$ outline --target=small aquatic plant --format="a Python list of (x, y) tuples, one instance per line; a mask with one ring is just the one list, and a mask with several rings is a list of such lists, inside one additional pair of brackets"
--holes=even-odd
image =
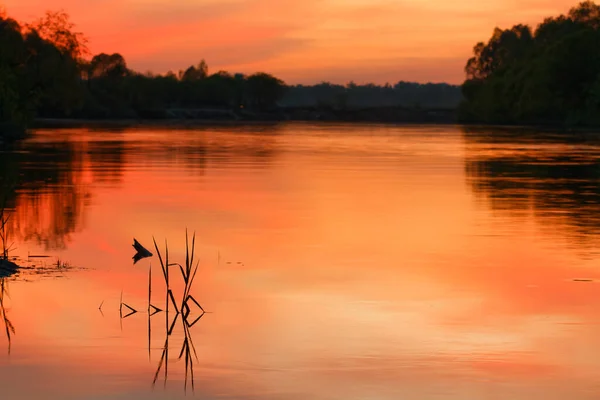
[[(187, 392), (188, 382), (190, 382), (194, 391), (194, 374), (193, 370), (194, 360), (198, 361), (198, 357), (191, 337), (190, 330), (202, 317), (206, 312), (200, 304), (191, 293), (199, 268), (199, 262), (195, 256), (196, 235), (194, 231), (190, 239), (186, 228), (185, 241), (186, 254), (184, 264), (171, 262), (169, 256), (169, 247), (166, 239), (164, 251), (160, 250), (155, 238), (153, 236), (153, 242), (159, 262), (165, 284), (165, 305), (164, 310), (152, 304), (152, 263), (149, 267), (148, 278), (148, 351), (150, 357), (151, 347), (151, 327), (150, 318), (156, 314), (165, 311), (165, 340), (160, 361), (153, 380), (154, 387), (160, 373), (164, 368), (164, 381), (166, 386), (168, 373), (169, 353), (169, 340), (177, 324), (177, 320), (181, 321), (184, 337), (178, 360), (185, 359), (185, 378), (184, 387)], [(183, 291), (177, 301), (171, 285), (174, 277), (171, 272), (171, 268), (177, 268), (183, 280)], [(133, 258), (135, 264), (142, 259), (152, 257), (152, 253), (134, 239), (133, 247), (137, 251)], [(121, 293), (120, 308), (120, 317), (124, 319), (137, 313), (137, 310), (123, 301), (123, 293)], [(201, 312), (192, 322), (189, 318), (193, 304), (197, 306)], [(173, 308), (175, 312), (174, 318), (170, 318), (170, 312)], [(100, 304), (100, 312), (103, 303)]]
[[(184, 390), (187, 390), (189, 381), (194, 391), (194, 359), (198, 362), (198, 357), (191, 337), (190, 330), (202, 317), (205, 313), (204, 309), (191, 293), (193, 284), (197, 275), (199, 267), (199, 261), (195, 259), (195, 242), (196, 236), (195, 231), (190, 239), (186, 228), (185, 249), (186, 247), (185, 264), (170, 262), (168, 244), (166, 240), (164, 251), (160, 250), (155, 238), (153, 236), (153, 242), (159, 262), (165, 284), (165, 303), (164, 310), (152, 304), (152, 263), (149, 267), (148, 278), (148, 352), (150, 357), (151, 349), (151, 327), (150, 318), (156, 314), (165, 311), (165, 341), (158, 367), (153, 380), (153, 387), (156, 383), (161, 372), (164, 368), (164, 382), (166, 386), (168, 374), (169, 352), (169, 340), (172, 335), (178, 320), (181, 321), (184, 337), (178, 360), (185, 359), (185, 375)], [(183, 280), (183, 291), (177, 300), (172, 288), (172, 281), (174, 277), (171, 272), (171, 268), (177, 268)], [(135, 264), (142, 259), (152, 257), (152, 253), (134, 239), (133, 247), (137, 251), (133, 258)], [(123, 293), (121, 293), (120, 308), (119, 312), (122, 320), (137, 313), (137, 310), (123, 301)], [(193, 304), (197, 306), (201, 312), (192, 322), (189, 318)], [(175, 312), (174, 318), (170, 313), (172, 308)], [(101, 312), (103, 302), (99, 308)]]
[[(165, 239), (165, 246), (164, 253), (161, 253), (155, 238), (153, 236), (153, 241), (159, 261), (166, 288), (165, 297), (165, 311), (168, 312), (171, 305), (177, 314), (182, 314), (183, 319), (187, 319), (191, 312), (190, 304), (194, 304), (204, 313), (204, 309), (191, 293), (191, 290), (197, 274), (199, 266), (199, 261), (195, 262), (195, 243), (196, 235), (194, 231), (191, 241), (186, 228), (186, 253), (185, 264), (175, 263), (169, 262), (169, 248), (168, 243)], [(184, 284), (183, 292), (178, 303), (171, 287), (171, 282), (172, 276), (170, 272), (172, 267), (178, 267)], [(152, 257), (152, 253), (145, 249), (135, 238), (133, 246), (137, 251), (133, 258), (135, 263), (143, 258)], [(153, 305), (151, 301), (152, 283), (152, 268), (151, 264), (149, 269), (148, 304), (148, 313), (154, 314), (163, 310)], [(121, 308), (124, 304), (121, 301)]]
[(145, 248), (134, 238), (134, 242), (133, 246), (136, 251), (136, 253), (133, 257), (134, 265), (140, 260), (144, 258), (152, 257), (153, 255), (152, 253)]
[[(199, 261), (195, 261), (195, 243), (196, 235), (194, 231), (191, 241), (186, 228), (186, 253), (185, 264), (175, 263), (169, 262), (169, 246), (165, 239), (164, 257), (159, 248), (155, 238), (153, 236), (153, 241), (159, 261), (166, 289), (165, 296), (165, 310), (168, 314), (171, 306), (173, 307), (177, 315), (181, 314), (183, 319), (187, 321), (188, 318), (191, 313), (191, 306), (196, 305), (201, 311), (201, 316), (205, 313), (204, 309), (191, 293), (192, 287), (198, 272), (199, 265)], [(171, 287), (171, 281), (172, 277), (170, 271), (171, 267), (178, 267), (184, 284), (183, 292), (178, 303)], [(153, 315), (164, 310), (152, 304), (152, 267), (151, 263), (149, 268), (148, 291), (148, 314)], [(152, 257), (152, 254), (134, 238), (133, 248), (137, 251), (133, 258), (134, 264), (144, 258)], [(121, 297), (120, 308), (120, 313), (123, 318), (127, 317), (137, 312), (137, 310), (123, 302)], [(123, 307), (128, 308), (131, 312), (123, 316)]]
[[(137, 313), (137, 310), (127, 304), (123, 302), (123, 292), (121, 292), (120, 307), (120, 311), (119, 309), (120, 315), (120, 317), (123, 319), (128, 317), (132, 315)], [(123, 307), (127, 308), (130, 311), (124, 315), (123, 314)], [(101, 305), (100, 308), (101, 310)]]
[(14, 250), (13, 244), (8, 245), (8, 238), (7, 227), (10, 216), (6, 211), (6, 200), (4, 199), (0, 205), (0, 245), (2, 246), (1, 250), (0, 259), (0, 277), (4, 278), (12, 275), (16, 273), (18, 269), (17, 265), (9, 260), (9, 252)]
[(62, 270), (71, 268), (71, 266), (69, 262), (62, 260), (59, 258), (57, 258), (57, 262), (56, 262), (55, 266), (57, 270)]

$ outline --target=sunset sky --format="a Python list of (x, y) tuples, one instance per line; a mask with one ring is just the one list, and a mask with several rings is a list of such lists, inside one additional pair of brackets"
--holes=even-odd
[(402, 0), (78, 0), (0, 0), (11, 16), (21, 21), (31, 21), (48, 9), (64, 9), (89, 40), (91, 53), (118, 52), (124, 55), (130, 68), (140, 71), (163, 72), (182, 69), (204, 58), (213, 72), (221, 69), (246, 73), (265, 71), (275, 74), (289, 83), (316, 83), (320, 81), (343, 83), (353, 80), (358, 83), (372, 82), (381, 83), (403, 80), (459, 83), (464, 79), (463, 67), (475, 42), (488, 39), (495, 26), (508, 27), (518, 23), (538, 24), (544, 17), (566, 12), (578, 2), (570, 0)]

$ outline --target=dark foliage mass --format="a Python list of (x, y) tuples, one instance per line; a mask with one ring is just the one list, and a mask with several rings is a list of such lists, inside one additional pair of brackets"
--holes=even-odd
[(4, 136), (21, 131), (35, 118), (81, 118), (85, 119), (126, 118), (209, 118), (242, 119), (292, 108), (324, 108), (346, 110), (385, 107), (430, 107), (452, 108), (457, 106), (461, 98), (459, 87), (443, 84), (419, 84), (400, 82), (394, 86), (358, 85), (351, 83), (345, 86), (324, 83), (313, 86), (286, 86), (283, 81), (264, 72), (251, 75), (233, 74), (223, 71), (210, 74), (208, 66), (204, 60), (177, 73), (172, 72), (162, 75), (132, 71), (121, 54), (97, 54), (89, 58), (85, 38), (76, 31), (65, 12), (48, 12), (44, 17), (30, 24), (22, 24), (0, 13), (0, 131)]
[(474, 55), (466, 65), (467, 78), (462, 87), (464, 99), (460, 107), (460, 116), (463, 121), (493, 123), (528, 124), (597, 125), (600, 121), (600, 7), (589, 0), (571, 9), (568, 14), (546, 19), (534, 30), (525, 25), (518, 25), (506, 30), (496, 28), (490, 40), (486, 43), (478, 43), (474, 48)]
[(164, 75), (140, 74), (129, 69), (124, 58), (119, 54), (99, 54), (86, 61), (86, 41), (80, 33), (73, 32), (73, 26), (64, 12), (48, 12), (45, 17), (31, 24), (22, 25), (5, 15), (0, 15), (0, 127), (4, 133), (26, 126), (36, 117), (59, 118), (103, 118), (168, 117), (168, 110), (182, 108), (190, 109), (210, 107), (264, 111), (272, 109), (285, 93), (285, 84), (277, 78), (265, 73), (258, 73), (248, 76), (218, 72), (209, 76), (207, 63), (203, 61), (196, 66), (191, 66), (178, 74), (170, 73)]
[(293, 107), (336, 107), (342, 109), (355, 109), (381, 107), (456, 108), (462, 99), (459, 86), (442, 83), (431, 83), (423, 84), (401, 81), (393, 85), (388, 84), (381, 86), (373, 84), (359, 85), (352, 83), (344, 86), (332, 84), (326, 82), (311, 86), (298, 85), (289, 87), (287, 93), (281, 101), (282, 106)]
[(0, 130), (6, 135), (15, 134), (33, 118), (39, 109), (60, 110), (67, 114), (83, 104), (83, 91), (78, 81), (79, 73), (78, 58), (84, 47), (83, 41), (78, 40), (78, 34), (71, 33), (66, 15), (59, 13), (49, 13), (45, 18), (30, 25), (22, 26), (13, 19), (0, 15)]

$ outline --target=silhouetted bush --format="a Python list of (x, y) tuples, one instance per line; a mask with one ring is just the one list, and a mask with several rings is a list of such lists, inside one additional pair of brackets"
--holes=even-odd
[(600, 121), (600, 43), (600, 7), (589, 0), (571, 9), (569, 14), (547, 19), (534, 31), (527, 25), (518, 25), (506, 30), (496, 29), (488, 43), (478, 43), (474, 49), (474, 56), (466, 64), (467, 79), (462, 86), (464, 100), (460, 107), (461, 121), (469, 122), (524, 124), (597, 125)]

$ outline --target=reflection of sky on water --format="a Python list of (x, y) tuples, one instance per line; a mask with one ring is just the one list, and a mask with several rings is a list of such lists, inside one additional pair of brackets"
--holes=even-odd
[[(22, 177), (10, 200), (16, 208), (14, 224), (20, 255), (42, 252), (89, 269), (69, 272), (64, 278), (11, 282), (7, 314), (15, 327), (11, 357), (0, 354), (0, 383), (8, 396), (44, 394), (45, 398), (176, 398), (183, 395), (184, 364), (175, 362), (184, 336), (175, 332), (167, 391), (150, 389), (164, 343), (165, 316), (152, 316), (152, 353), (149, 361), (147, 347), (148, 315), (142, 312), (121, 321), (117, 312), (121, 290), (127, 303), (139, 310), (147, 309), (148, 264), (159, 274), (156, 257), (131, 266), (133, 236), (150, 248), (152, 235), (160, 242), (167, 237), (173, 260), (184, 260), (184, 228), (197, 229), (201, 276), (193, 289), (202, 304), (211, 311), (191, 331), (200, 360), (194, 368), (198, 398), (362, 398), (477, 399), (488, 396), (560, 399), (569, 394), (583, 399), (594, 398), (600, 370), (594, 350), (598, 345), (598, 283), (573, 282), (574, 278), (600, 279), (589, 254), (597, 231), (593, 224), (594, 201), (579, 201), (579, 187), (595, 186), (593, 168), (571, 166), (565, 169), (537, 165), (542, 157), (564, 157), (563, 143), (541, 142), (534, 148), (522, 142), (487, 142), (481, 133), (471, 134), (455, 129), (287, 125), (272, 133), (218, 130), (94, 132), (78, 131), (40, 132), (2, 162)], [(578, 162), (594, 162), (595, 143), (579, 143)], [(153, 292), (160, 307), (161, 281), (155, 280)], [(563, 203), (570, 203), (568, 214), (559, 214)], [(167, 134), (177, 139), (166, 143)]]

